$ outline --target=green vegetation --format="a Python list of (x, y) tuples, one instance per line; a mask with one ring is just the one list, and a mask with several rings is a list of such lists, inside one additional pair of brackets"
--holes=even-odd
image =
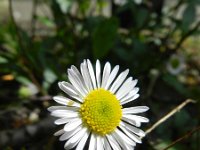
[[(138, 85), (140, 89), (139, 105), (146, 105), (150, 107), (146, 117), (150, 118), (150, 123), (143, 127), (144, 130), (150, 127), (158, 120), (182, 102), (189, 98), (194, 100), (198, 103), (188, 105), (171, 117), (157, 128), (147, 135), (143, 140), (143, 144), (138, 145), (136, 149), (155, 150), (162, 150), (174, 141), (199, 126), (200, 118), (200, 46), (200, 21), (199, 14), (200, 4), (199, 0), (180, 0), (170, 1), (156, 0), (152, 1), (146, 0), (125, 0), (119, 4), (114, 1), (99, 0), (95, 1), (91, 0), (34, 0), (30, 1), (32, 10), (24, 9), (25, 13), (21, 15), (21, 20), (29, 11), (30, 15), (29, 20), (21, 21), (16, 12), (18, 4), (23, 2), (10, 0), (4, 6), (0, 4), (0, 101), (0, 149), (7, 150), (14, 150), (18, 149), (25, 150), (46, 150), (63, 149), (63, 143), (58, 141), (57, 137), (53, 137), (53, 133), (57, 130), (46, 108), (53, 102), (51, 97), (60, 93), (57, 84), (58, 81), (67, 80), (66, 73), (68, 67), (72, 65), (79, 67), (80, 62), (84, 59), (89, 58), (94, 63), (98, 59), (104, 63), (107, 61), (111, 62), (112, 66), (119, 64), (121, 66), (120, 70), (130, 68), (130, 75), (139, 79)], [(200, 137), (199, 130), (171, 147), (170, 150), (196, 150), (200, 149)], [(5, 15), (9, 9), (9, 14)]]

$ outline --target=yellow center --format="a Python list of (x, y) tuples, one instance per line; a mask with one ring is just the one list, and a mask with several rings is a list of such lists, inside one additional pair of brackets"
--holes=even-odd
[(119, 100), (118, 101), (115, 95), (114, 95), (110, 92), (106, 90), (102, 89), (96, 89), (98, 90), (94, 90), (89, 93), (84, 100), (83, 104), (81, 105), (80, 112), (81, 117), (84, 123), (94, 132), (98, 134), (103, 135), (110, 133), (116, 129), (116, 128), (119, 124), (122, 116), (122, 112), (121, 107)]

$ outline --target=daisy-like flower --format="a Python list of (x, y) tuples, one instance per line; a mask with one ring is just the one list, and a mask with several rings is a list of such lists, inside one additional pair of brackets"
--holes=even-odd
[(111, 66), (109, 62), (106, 63), (101, 74), (101, 65), (99, 60), (96, 61), (96, 66), (94, 70), (90, 61), (85, 59), (80, 66), (80, 71), (73, 65), (68, 71), (68, 76), (69, 82), (63, 81), (58, 83), (60, 89), (66, 93), (69, 97), (57, 96), (53, 98), (55, 101), (64, 106), (52, 106), (48, 109), (51, 113), (52, 116), (59, 117), (55, 122), (56, 125), (64, 125), (64, 128), (55, 133), (56, 136), (60, 136), (59, 140), (66, 141), (64, 148), (69, 149), (76, 147), (77, 150), (82, 150), (87, 145), (89, 145), (88, 150), (133, 150), (136, 144), (137, 143), (141, 143), (141, 137), (145, 136), (145, 133), (139, 128), (141, 124), (150, 121), (146, 118), (135, 114), (146, 112), (149, 108), (145, 106), (137, 106), (126, 108), (124, 108), (124, 105), (138, 98), (140, 94), (137, 94), (140, 89), (136, 87), (137, 80), (135, 80), (131, 77), (127, 78), (129, 70), (128, 69), (124, 71), (117, 76), (119, 69), (118, 65), (111, 69)]
[(167, 69), (169, 72), (170, 73), (173, 75), (177, 75), (181, 73), (183, 70), (184, 72), (184, 70), (186, 66), (184, 56), (180, 54), (173, 54), (170, 58), (167, 64)]

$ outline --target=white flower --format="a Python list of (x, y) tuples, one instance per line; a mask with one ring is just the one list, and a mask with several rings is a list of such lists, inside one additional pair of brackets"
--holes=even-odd
[(170, 58), (167, 64), (167, 69), (169, 72), (170, 73), (174, 75), (177, 75), (181, 73), (185, 68), (186, 67), (185, 62), (184, 56), (180, 54), (173, 54)]
[(139, 97), (138, 93), (139, 89), (136, 85), (137, 81), (131, 77), (127, 78), (129, 70), (128, 69), (117, 75), (119, 68), (118, 64), (112, 70), (109, 62), (107, 62), (104, 67), (102, 74), (101, 71), (101, 66), (99, 60), (96, 61), (96, 68), (94, 71), (90, 60), (85, 60), (80, 66), (80, 71), (73, 65), (68, 71), (69, 82), (62, 81), (58, 83), (61, 90), (68, 94), (69, 98), (61, 96), (55, 96), (53, 99), (60, 104), (65, 106), (53, 106), (48, 109), (51, 113), (52, 116), (59, 117), (55, 122), (55, 124), (60, 125), (64, 124), (64, 128), (55, 133), (56, 136), (60, 136), (61, 142), (66, 140), (65, 147), (66, 149), (70, 149), (74, 147), (78, 150), (82, 150), (85, 146), (87, 140), (89, 145), (89, 150), (112, 150), (110, 149), (119, 150), (126, 150), (133, 149), (137, 143), (141, 143), (141, 137), (145, 136), (144, 132), (138, 128), (141, 124), (150, 121), (146, 118), (135, 114), (146, 112), (149, 108), (145, 106), (139, 106), (124, 108), (124, 105), (134, 100)]

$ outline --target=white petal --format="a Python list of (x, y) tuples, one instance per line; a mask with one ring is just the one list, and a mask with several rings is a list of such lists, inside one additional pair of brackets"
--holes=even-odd
[(96, 77), (97, 83), (97, 87), (100, 88), (101, 80), (101, 67), (100, 62), (98, 59), (96, 62)]
[(136, 78), (135, 80), (132, 81), (134, 81), (133, 84), (135, 87), (138, 81)]
[(123, 71), (114, 82), (111, 87), (110, 90), (112, 93), (115, 93), (117, 90), (121, 85), (125, 79), (128, 74), (129, 70), (128, 69), (124, 71)]
[(140, 138), (131, 132), (127, 130), (127, 129), (122, 126), (120, 126), (120, 127), (125, 134), (134, 141), (138, 143), (142, 143)]
[(85, 59), (83, 63), (82, 62), (80, 66), (81, 72), (82, 75), (86, 86), (88, 90), (89, 91), (93, 89), (92, 84), (92, 83), (89, 73), (86, 61)]
[(53, 100), (60, 104), (68, 106), (73, 106), (80, 107), (80, 104), (68, 98), (61, 96), (55, 96), (54, 95)]
[(96, 146), (96, 135), (92, 133), (91, 132), (91, 136), (89, 146), (89, 150), (95, 150)]
[(79, 71), (76, 67), (72, 65), (71, 68), (78, 81), (81, 85), (81, 86), (86, 94), (89, 92), (89, 91), (86, 86), (83, 78)]
[[(64, 148), (68, 150), (69, 149), (71, 149), (75, 147), (81, 139), (80, 138), (76, 140), (76, 141), (72, 143), (71, 140), (73, 138), (70, 139), (65, 143)], [(77, 131), (76, 135), (78, 133)], [(80, 130), (80, 132), (81, 132), (81, 131)]]
[(110, 145), (106, 137), (104, 137), (104, 150), (112, 150)]
[(114, 132), (125, 141), (127, 141), (125, 142), (131, 145), (134, 146), (137, 144), (133, 141), (126, 135), (118, 129), (117, 128)]
[(77, 119), (75, 120), (74, 118), (74, 120), (70, 122), (64, 126), (64, 130), (67, 131), (73, 130), (81, 124), (82, 124), (82, 120), (81, 119)]
[[(80, 108), (74, 107), (70, 107), (66, 106), (65, 105), (66, 109), (62, 108), (62, 106), (58, 107), (60, 106), (51, 106), (55, 108), (55, 110), (52, 111), (53, 114), (60, 113), (64, 113), (68, 114), (69, 113), (73, 113), (77, 114), (79, 109)], [(57, 108), (61, 108), (60, 109), (56, 109)], [(52, 109), (53, 109), (53, 108), (52, 107)]]
[(129, 77), (123, 84), (119, 89), (116, 94), (117, 98), (118, 100), (119, 98), (119, 100), (132, 90), (134, 86), (133, 82), (135, 81), (132, 81), (132, 77)]
[(131, 148), (135, 145), (132, 145), (136, 143), (132, 142), (134, 143), (131, 145), (128, 143), (127, 142), (124, 138), (123, 140), (123, 137), (119, 136), (116, 132), (113, 132), (112, 134), (115, 139), (119, 144), (122, 148), (122, 149), (131, 150), (133, 149)]
[(119, 65), (117, 65), (117, 67), (116, 65), (110, 74), (105, 87), (106, 91), (108, 89), (110, 85), (113, 81), (115, 78), (117, 74), (119, 69)]
[(69, 134), (65, 133), (61, 136), (60, 136), (59, 140), (62, 141), (64, 141), (68, 139), (68, 135)]
[(145, 106), (137, 106), (135, 107), (131, 107), (122, 109), (123, 114), (134, 114), (146, 112), (148, 109), (149, 111), (149, 107)]
[[(132, 89), (128, 94), (121, 98), (120, 99), (121, 102), (126, 101), (129, 99), (130, 99), (136, 95), (138, 93), (139, 89), (140, 88), (136, 87)], [(133, 80), (133, 82), (134, 82), (134, 81)]]
[(67, 110), (73, 112), (77, 112), (80, 108), (79, 107), (69, 106), (52, 106), (48, 108), (48, 111), (52, 112), (58, 110)]
[(57, 125), (59, 125), (64, 124), (69, 122), (73, 119), (75, 118), (59, 118), (61, 119), (57, 119), (57, 120), (53, 122)]
[(65, 131), (62, 129), (54, 133), (54, 136), (58, 136), (62, 135)]
[(63, 81), (61, 82), (58, 83), (58, 84), (61, 90), (62, 89), (66, 94), (70, 95), (72, 94), (75, 95), (79, 95), (80, 93), (74, 88), (75, 87), (70, 84), (70, 83)]
[(68, 110), (56, 110), (52, 112), (51, 111), (51, 115), (57, 117), (70, 117), (68, 118), (74, 117), (78, 117), (78, 114), (79, 113), (75, 112)]
[(60, 110), (67, 110), (67, 107), (65, 106), (50, 106), (48, 109), (48, 111), (53, 112), (51, 111)]
[(78, 144), (76, 148), (76, 150), (82, 150), (83, 149), (88, 138), (90, 132), (88, 130), (84, 135), (83, 137)]
[(103, 146), (104, 146), (103, 140), (101, 136), (97, 136), (97, 150), (104, 150)]
[(120, 126), (123, 126), (124, 127), (135, 134), (139, 136), (144, 137), (145, 136), (145, 132), (140, 129), (133, 126), (127, 123), (122, 121), (121, 123), (120, 121)]
[(145, 117), (134, 115), (123, 115), (123, 117), (125, 117), (129, 119), (134, 120), (137, 122), (141, 122), (142, 124), (142, 122), (146, 123), (149, 122), (149, 119)]
[(141, 123), (136, 121), (137, 120), (132, 120), (123, 116), (122, 115), (122, 120), (131, 124), (137, 127), (140, 127)]
[(126, 144), (127, 145), (129, 144), (125, 142), (127, 141), (124, 141), (120, 138), (122, 137), (119, 137), (116, 133), (112, 133), (113, 138), (115, 139), (122, 149), (122, 150), (125, 149), (127, 150)]
[(87, 59), (87, 63), (89, 71), (90, 76), (92, 80), (93, 88), (96, 89), (97, 88), (96, 83), (96, 81), (94, 71), (91, 63), (89, 59)]
[(60, 136), (59, 140), (62, 141), (66, 140), (72, 137), (73, 136), (82, 129), (82, 126), (81, 125), (79, 126), (75, 129), (68, 132), (65, 131), (63, 135), (61, 136)]
[(78, 143), (80, 140), (79, 138), (76, 142), (72, 143), (71, 143), (70, 139), (65, 143), (64, 148), (67, 150), (74, 148)]
[(78, 79), (71, 69), (68, 69), (68, 78), (69, 80), (77, 91), (79, 91), (80, 95), (81, 93), (82, 98), (86, 96), (87, 93), (86, 92), (84, 88), (85, 87), (82, 87), (81, 81), (78, 80)]
[(79, 94), (74, 90), (76, 89), (73, 89), (72, 85), (67, 82), (63, 81), (64, 82), (59, 82), (58, 84), (61, 90), (62, 90), (71, 97), (81, 102), (84, 101), (80, 98)]
[(53, 100), (60, 104), (64, 105), (68, 105), (66, 104), (71, 100), (62, 96), (56, 96), (52, 98), (54, 99)]
[(134, 96), (122, 102), (123, 101), (120, 101), (121, 105), (123, 105), (138, 98), (140, 95), (139, 94), (135, 94)]
[(81, 137), (82, 139), (85, 133), (86, 135), (87, 129), (88, 128), (83, 128), (73, 136), (66, 142), (64, 147), (70, 149), (76, 146), (81, 139)]
[(106, 135), (107, 138), (112, 148), (112, 149), (117, 150), (121, 150), (120, 146), (119, 145), (116, 141), (112, 136), (113, 135)]
[(107, 82), (110, 75), (111, 67), (111, 66), (109, 62), (107, 62), (104, 67), (102, 79), (101, 87), (104, 88)]

